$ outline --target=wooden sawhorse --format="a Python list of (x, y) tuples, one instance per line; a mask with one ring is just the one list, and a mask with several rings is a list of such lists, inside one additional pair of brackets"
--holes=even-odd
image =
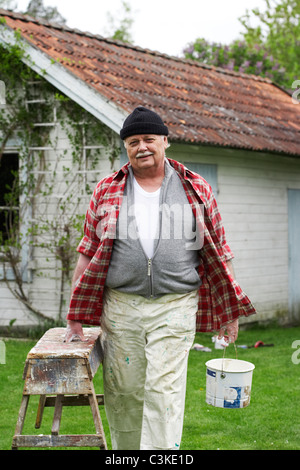
[[(96, 395), (93, 383), (93, 378), (102, 360), (102, 351), (100, 342), (101, 328), (82, 328), (87, 341), (83, 342), (79, 341), (68, 343), (64, 342), (66, 328), (54, 328), (47, 331), (28, 354), (25, 364), (23, 377), (25, 381), (20, 409), (11, 449), (17, 449), (21, 447), (99, 447), (103, 449), (107, 449), (106, 441), (99, 410), (99, 406), (104, 404), (103, 395)], [(86, 434), (60, 435), (59, 431), (62, 411), (62, 406), (85, 406), (90, 405), (96, 430), (96, 434)], [(22, 435), (22, 431), (30, 395), (40, 395), (35, 427), (40, 428), (44, 407), (54, 406), (54, 414), (51, 435)]]

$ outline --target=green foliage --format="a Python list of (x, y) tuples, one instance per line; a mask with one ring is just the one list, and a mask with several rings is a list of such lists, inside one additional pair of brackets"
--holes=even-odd
[[(68, 287), (77, 254), (75, 249), (82, 234), (84, 214), (79, 209), (83, 198), (91, 194), (90, 180), (87, 175), (98, 169), (101, 155), (105, 152), (113, 167), (115, 159), (119, 156), (119, 146), (113, 132), (67, 97), (59, 93), (50, 84), (22, 62), (26, 55), (18, 33), (15, 34), (16, 44), (6, 49), (0, 46), (0, 78), (6, 85), (6, 105), (0, 108), (0, 172), (3, 152), (10, 139), (18, 142), (19, 168), (11, 185), (5, 191), (5, 203), (7, 210), (5, 238), (0, 232), (0, 256), (4, 271), (4, 280), (8, 281), (7, 274), (8, 267), (13, 272), (15, 280), (14, 287), (7, 281), (7, 286), (18, 299), (40, 320), (52, 320), (31, 304), (28, 289), (24, 289), (24, 273), (28, 268), (22, 261), (22, 247), (27, 244), (31, 252), (36, 248), (41, 249), (45, 260), (57, 260), (60, 285), (57, 319), (59, 322), (69, 297)], [(64, 131), (68, 142), (63, 149), (58, 147), (58, 136), (57, 129)], [(27, 64), (31, 58), (26, 57)], [(49, 150), (52, 156), (49, 160)], [(35, 271), (36, 277), (40, 273)]]
[(252, 10), (252, 15), (261, 21), (258, 27), (251, 27), (251, 15), (248, 11), (240, 20), (245, 30), (242, 34), (242, 39), (238, 39), (227, 45), (211, 43), (202, 38), (198, 38), (195, 42), (188, 45), (184, 51), (185, 57), (191, 59), (198, 60), (204, 63), (230, 70), (257, 75), (269, 78), (274, 82), (288, 89), (292, 88), (292, 84), (300, 75), (300, 0), (284, 0), (279, 4), (274, 0), (266, 0), (266, 12), (261, 12), (257, 9)]
[(293, 81), (300, 78), (300, 0), (283, 0), (279, 2), (275, 0), (265, 0), (266, 5), (266, 9), (263, 13), (256, 8), (252, 10), (252, 14), (260, 21), (260, 25), (256, 27), (251, 27), (251, 16), (248, 11), (240, 20), (245, 29), (244, 38), (247, 44), (251, 45), (256, 44), (265, 48), (274, 59), (285, 71), (284, 79), (281, 83), (289, 89)]
[(249, 45), (244, 41), (236, 40), (227, 46), (222, 44), (210, 43), (203, 38), (199, 38), (194, 43), (184, 50), (186, 58), (198, 60), (204, 63), (229, 70), (250, 74), (264, 76), (279, 84), (284, 84), (286, 79), (285, 69), (276, 61), (272, 55), (267, 52), (265, 47), (257, 44)]
[(58, 7), (50, 7), (52, 6), (45, 7), (43, 3), (43, 0), (30, 0), (30, 1), (27, 7), (25, 14), (29, 15), (35, 18), (40, 18), (60, 24), (64, 24), (66, 23), (66, 19), (60, 14), (57, 8)]
[(132, 38), (130, 30), (134, 21), (131, 15), (131, 9), (130, 5), (126, 1), (122, 1), (122, 11), (112, 14), (107, 12), (107, 18), (109, 26), (107, 34), (110, 38), (114, 40), (118, 40), (127, 43), (132, 43)]
[[(0, 46), (1, 80), (6, 84), (5, 91), (5, 106), (0, 107), (0, 171), (3, 153), (9, 139), (18, 139), (21, 143), (19, 150), (19, 169), (26, 177), (20, 179), (17, 172), (11, 186), (6, 188), (4, 197), (6, 205), (14, 212), (14, 217), (10, 218), (11, 212), (8, 212), (6, 240), (2, 240), (4, 235), (0, 232), (0, 240), (2, 259), (7, 260), (12, 264), (15, 275), (22, 277), (23, 273), (19, 272), (18, 264), (20, 251), (26, 235), (18, 230), (20, 223), (26, 212), (28, 198), (36, 195), (37, 183), (32, 173), (37, 163), (32, 152), (28, 151), (30, 146), (41, 147), (47, 139), (48, 129), (42, 128), (38, 132), (33, 123), (37, 121), (37, 109), (26, 104), (26, 100), (30, 99), (29, 90), (29, 85), (40, 82), (40, 77), (21, 61), (26, 57), (26, 52), (19, 44), (19, 34), (15, 32), (16, 44), (12, 45), (9, 51)], [(41, 100), (45, 96), (47, 84), (43, 81), (39, 91)], [(18, 207), (21, 199), (23, 200), (23, 207), (16, 212), (13, 208)], [(46, 100), (43, 111), (45, 120)]]
[(13, 10), (17, 8), (17, 3), (13, 0), (0, 0), (0, 8), (2, 8), (8, 10)]

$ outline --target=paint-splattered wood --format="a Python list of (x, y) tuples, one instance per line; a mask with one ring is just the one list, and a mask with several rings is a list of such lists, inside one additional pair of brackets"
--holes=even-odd
[(64, 358), (68, 357), (77, 358), (89, 358), (92, 350), (94, 349), (95, 344), (99, 339), (101, 332), (101, 328), (83, 328), (83, 332), (86, 340), (85, 342), (80, 341), (68, 342), (68, 343), (64, 341), (66, 330), (65, 328), (53, 328), (48, 330), (30, 351), (27, 357), (28, 359), (35, 358)]
[(22, 435), (18, 436), (18, 447), (44, 447), (48, 448), (53, 447), (99, 447), (102, 449), (106, 449), (106, 445), (104, 441), (102, 436), (98, 434), (92, 434), (90, 435), (43, 435), (39, 436), (31, 435)]
[[(54, 328), (47, 331), (27, 355), (23, 376), (25, 382), (22, 400), (12, 445), (12, 449), (17, 449), (21, 447), (73, 447), (82, 446), (99, 447), (103, 449), (107, 449), (106, 441), (99, 409), (99, 404), (104, 404), (103, 395), (96, 395), (93, 383), (93, 378), (102, 360), (102, 351), (100, 342), (101, 328), (84, 328), (85, 342), (78, 342), (64, 343), (66, 328)], [(87, 406), (91, 408), (96, 434), (86, 435), (59, 435), (63, 406)], [(22, 435), (22, 431), (30, 395), (40, 395), (36, 424), (36, 428), (40, 427), (45, 406), (54, 406), (54, 414), (51, 435)]]
[(28, 354), (25, 365), (23, 376), (25, 381), (23, 393), (31, 395), (64, 394), (83, 394), (92, 392), (92, 380), (102, 360), (102, 353), (100, 341), (100, 336), (101, 332), (100, 328), (83, 328), (86, 342), (79, 341), (68, 343), (64, 342), (65, 332), (65, 328), (54, 328), (47, 331), (44, 335), (31, 350)]

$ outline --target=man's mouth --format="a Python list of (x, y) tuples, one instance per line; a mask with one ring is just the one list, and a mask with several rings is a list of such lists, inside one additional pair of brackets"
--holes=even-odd
[(136, 155), (137, 160), (139, 158), (143, 158), (153, 155), (153, 153), (149, 152), (141, 152)]

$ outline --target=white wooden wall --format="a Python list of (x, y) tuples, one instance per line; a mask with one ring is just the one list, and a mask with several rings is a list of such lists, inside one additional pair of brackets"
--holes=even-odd
[[(300, 159), (272, 154), (196, 146), (173, 144), (167, 151), (168, 156), (182, 162), (208, 163), (217, 165), (218, 191), (216, 195), (229, 243), (235, 255), (234, 264), (237, 280), (256, 306), (259, 315), (250, 317), (249, 321), (265, 320), (273, 318), (282, 318), (287, 314), (288, 300), (288, 188), (300, 189)], [(45, 254), (41, 248), (35, 248), (32, 263), (33, 280), (25, 286), (34, 305), (47, 315), (56, 316), (58, 307), (59, 279), (57, 273), (58, 261), (49, 255), (49, 261), (45, 261)], [(33, 325), (37, 320), (9, 291), (3, 282), (0, 282), (0, 326), (7, 325), (11, 319), (16, 319), (15, 325)], [(92, 189), (99, 179), (112, 171), (104, 149), (96, 171), (90, 173), (87, 165), (87, 179)], [(58, 135), (56, 150), (46, 151), (47, 162), (56, 160), (56, 153), (69, 149), (69, 142), (61, 127), (57, 126), (52, 131)], [(57, 197), (63, 188), (63, 172), (58, 167), (57, 174), (58, 186), (57, 193), (53, 195), (53, 211), (56, 210)], [(82, 199), (81, 212), (85, 214), (90, 194)], [(63, 165), (69, 165), (71, 155), (65, 157)], [(40, 199), (39, 204), (44, 204)]]
[(234, 266), (237, 280), (253, 302), (257, 310), (257, 315), (249, 317), (248, 321), (287, 317), (288, 306), (288, 188), (300, 189), (300, 159), (272, 154), (215, 148), (191, 146), (182, 146), (173, 144), (168, 151), (168, 156), (182, 162), (203, 162), (217, 165), (218, 187), (217, 200), (224, 224), (228, 242), (235, 255)]
[[(24, 288), (33, 306), (48, 316), (56, 319), (59, 305), (60, 281), (59, 261), (49, 251), (36, 246), (33, 250), (30, 265), (31, 282), (24, 283)], [(46, 165), (44, 172), (45, 182), (52, 181), (54, 167), (56, 167), (56, 179), (57, 185), (52, 195), (46, 198), (40, 195), (35, 199), (34, 217), (41, 219), (47, 205), (48, 215), (55, 217), (58, 209), (57, 204), (66, 187), (63, 167), (72, 167), (72, 157), (69, 139), (59, 123), (55, 123), (50, 134), (50, 141), (55, 142), (55, 147), (44, 150)], [(15, 319), (14, 326), (27, 326), (37, 324), (37, 318), (10, 292), (4, 281), (0, 281), (0, 326), (7, 326), (11, 320)], [(84, 192), (85, 184), (89, 183), (92, 192), (98, 180), (112, 172), (111, 164), (108, 158), (106, 149), (104, 147), (98, 157), (97, 169), (92, 171), (88, 158), (83, 168), (83, 176), (81, 188), (75, 185), (71, 191), (76, 194), (83, 192), (78, 214), (85, 215), (91, 195)], [(67, 284), (65, 294), (66, 303), (65, 314), (68, 307), (68, 300), (70, 296), (70, 286)], [(46, 241), (53, 235), (49, 233), (40, 237), (39, 241)], [(17, 148), (12, 147), (8, 150), (16, 152)], [(55, 165), (59, 154), (59, 165)], [(41, 170), (37, 168), (35, 171), (36, 175)], [(115, 165), (119, 168), (119, 160)], [(13, 281), (9, 284), (14, 287)]]

